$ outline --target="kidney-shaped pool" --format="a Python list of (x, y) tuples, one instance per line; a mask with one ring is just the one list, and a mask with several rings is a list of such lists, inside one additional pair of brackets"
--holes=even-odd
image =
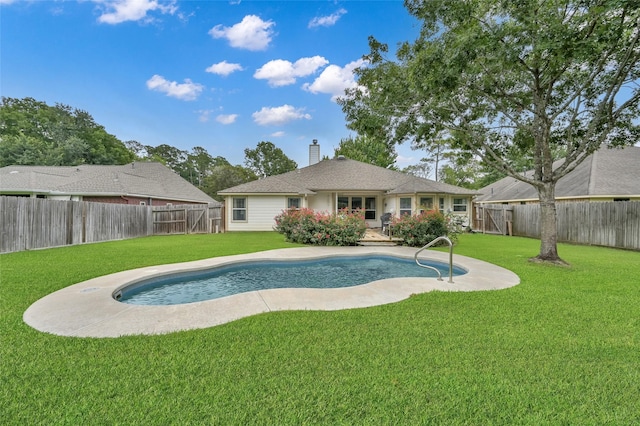
[[(339, 288), (359, 285), (382, 279), (405, 277), (437, 277), (436, 271), (418, 266), (414, 260), (390, 256), (370, 255), (368, 256), (345, 256), (308, 260), (284, 261), (258, 261), (244, 262), (213, 268), (209, 270), (171, 274), (138, 282), (115, 292), (114, 298), (124, 303), (140, 305), (172, 305), (204, 301), (251, 291), (281, 288)], [(440, 262), (423, 260), (421, 263), (438, 269), (443, 276), (449, 274), (449, 265)], [(453, 275), (458, 276), (468, 272), (461, 267), (453, 266)]]
[[(199, 260), (177, 264), (155, 265), (98, 277), (63, 288), (36, 301), (25, 311), (23, 318), (26, 323), (38, 330), (58, 335), (82, 337), (116, 337), (126, 335), (157, 334), (215, 326), (256, 314), (288, 310), (332, 310), (362, 308), (397, 302), (416, 294), (432, 291), (471, 291), (504, 289), (518, 284), (520, 280), (516, 274), (503, 268), (475, 259), (454, 254), (453, 263), (467, 273), (454, 277), (453, 282), (417, 274), (429, 273), (415, 264), (413, 258), (416, 250), (408, 247), (298, 247)], [(119, 302), (116, 297), (125, 297), (129, 291), (133, 294), (170, 284), (161, 280), (186, 279), (209, 272), (224, 274), (247, 273), (252, 281), (268, 285), (269, 289), (234, 288), (232, 296), (208, 295), (204, 301), (192, 302), (182, 299), (167, 305), (142, 305)], [(335, 275), (327, 281), (341, 284), (339, 288), (311, 288), (307, 267), (326, 267), (325, 271), (314, 274), (327, 278), (330, 272)], [(392, 269), (387, 265), (374, 264), (386, 257), (391, 257), (410, 269), (409, 276), (384, 277)], [(421, 253), (420, 262), (435, 261), (448, 273), (448, 252), (429, 251)], [(296, 275), (284, 279), (284, 287), (274, 288), (274, 280), (266, 277), (263, 267), (275, 264), (279, 266), (270, 273), (283, 278), (291, 269)], [(343, 263), (324, 265), (324, 261), (339, 257)], [(346, 263), (354, 268), (350, 277), (342, 270)], [(366, 266), (365, 257), (375, 262), (371, 268)], [(372, 275), (365, 277), (369, 268)]]

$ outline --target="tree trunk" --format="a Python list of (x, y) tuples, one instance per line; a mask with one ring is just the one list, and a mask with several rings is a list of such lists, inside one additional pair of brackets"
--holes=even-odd
[(557, 224), (555, 194), (555, 183), (545, 182), (538, 189), (540, 205), (540, 237), (541, 243), (539, 255), (532, 260), (556, 263), (561, 264), (567, 264), (558, 256), (557, 247)]

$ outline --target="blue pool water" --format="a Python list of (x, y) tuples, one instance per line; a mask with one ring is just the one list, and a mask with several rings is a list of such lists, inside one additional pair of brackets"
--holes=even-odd
[[(412, 260), (386, 256), (353, 256), (351, 257), (337, 257), (300, 261), (252, 261), (214, 268), (210, 270), (167, 275), (136, 283), (121, 290), (115, 297), (121, 302), (139, 305), (174, 305), (209, 300), (240, 293), (258, 290), (281, 288), (334, 288), (354, 286), (382, 279), (397, 277), (437, 277), (434, 271), (420, 267)], [(422, 260), (421, 263), (435, 267), (446, 277), (449, 273), (448, 264)], [(454, 266), (453, 275), (459, 275), (466, 273), (464, 269)]]

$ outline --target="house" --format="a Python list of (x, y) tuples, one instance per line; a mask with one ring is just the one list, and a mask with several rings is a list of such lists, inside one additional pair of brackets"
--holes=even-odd
[[(556, 184), (555, 193), (557, 201), (640, 201), (640, 147), (634, 146), (623, 148), (602, 148), (588, 157), (571, 172), (560, 179)], [(526, 204), (539, 202), (538, 193), (533, 186), (511, 177), (506, 177), (479, 190), (482, 194), (475, 198), (474, 203), (479, 205), (490, 204)], [(533, 171), (527, 171), (523, 175), (533, 177)], [(554, 163), (554, 168), (559, 166), (563, 160)]]
[(29, 166), (17, 165), (0, 168), (0, 195), (109, 203), (145, 205), (198, 204), (218, 203), (215, 200), (194, 186), (164, 165), (154, 162), (135, 162), (127, 165), (90, 165), (68, 166)]
[(332, 159), (320, 161), (316, 141), (310, 147), (310, 165), (290, 172), (246, 183), (217, 192), (225, 198), (225, 229), (231, 231), (247, 231), (272, 230), (275, 224), (274, 218), (284, 210), (290, 208), (308, 208), (321, 212), (336, 212), (343, 209), (363, 209), (368, 227), (381, 227), (380, 215), (390, 211), (397, 217), (404, 214), (411, 214), (423, 210), (436, 208), (443, 212), (450, 212), (459, 218), (461, 222), (468, 224), (472, 198), (478, 192), (414, 176), (338, 156)]

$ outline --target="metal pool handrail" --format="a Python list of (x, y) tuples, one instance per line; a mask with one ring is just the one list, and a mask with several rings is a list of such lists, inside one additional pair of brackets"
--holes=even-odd
[(449, 238), (445, 236), (441, 236), (433, 240), (429, 243), (417, 251), (414, 256), (414, 260), (418, 266), (434, 270), (438, 275), (438, 280), (442, 282), (441, 272), (436, 268), (431, 266), (425, 265), (420, 263), (418, 259), (418, 254), (438, 242), (444, 240), (449, 244), (449, 279), (448, 283), (454, 283), (452, 278), (453, 274), (453, 244)]

